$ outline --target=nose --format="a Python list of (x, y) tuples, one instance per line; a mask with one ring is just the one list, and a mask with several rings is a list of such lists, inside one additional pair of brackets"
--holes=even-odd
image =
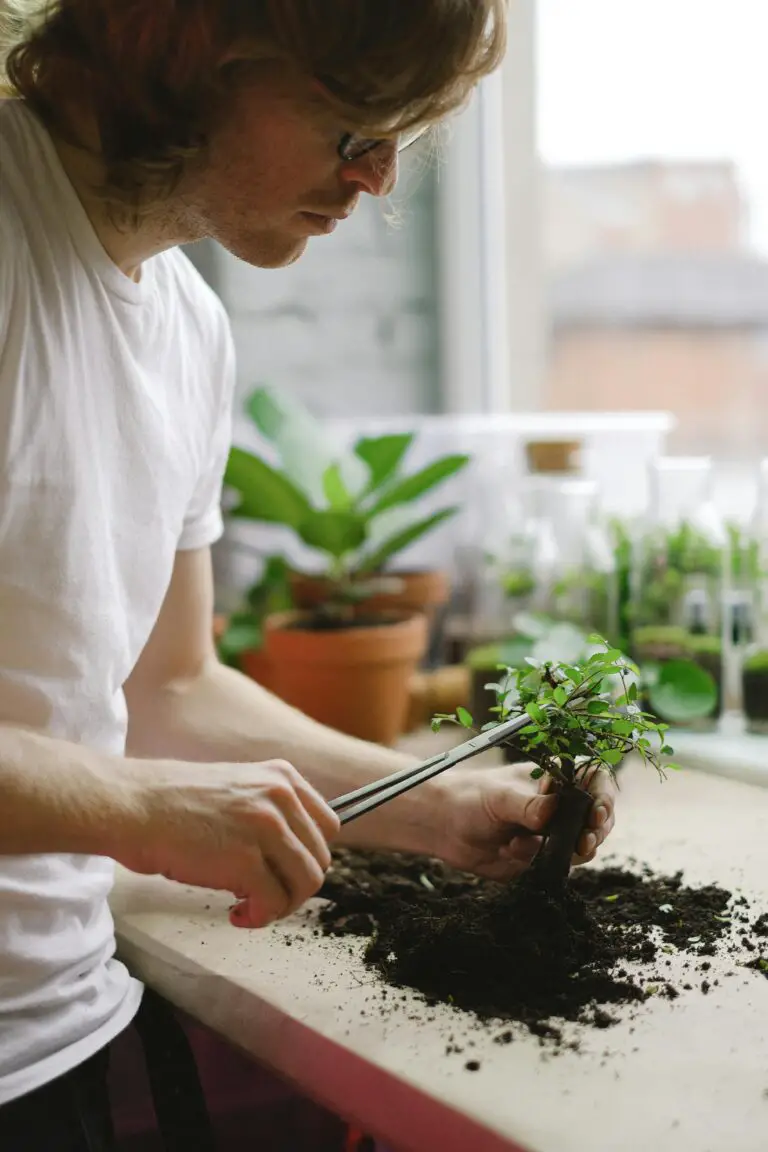
[(343, 163), (341, 167), (341, 176), (343, 181), (354, 186), (357, 191), (363, 191), (373, 196), (381, 197), (390, 195), (394, 191), (398, 177), (398, 155), (396, 141), (383, 143), (371, 151), (356, 159)]

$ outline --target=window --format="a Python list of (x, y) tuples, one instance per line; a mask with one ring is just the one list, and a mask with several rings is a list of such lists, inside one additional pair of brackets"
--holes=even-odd
[(763, 109), (766, 92), (764, 49), (768, 36), (768, 6), (761, 0), (537, 0), (536, 90), (542, 209), (540, 232), (546, 356), (541, 381), (541, 407), (552, 410), (670, 410), (679, 420), (668, 447), (674, 452), (714, 454), (720, 461), (750, 461), (768, 453), (768, 167)]

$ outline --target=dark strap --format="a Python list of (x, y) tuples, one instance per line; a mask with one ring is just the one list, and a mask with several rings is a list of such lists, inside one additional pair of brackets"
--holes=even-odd
[(142, 1003), (135, 1019), (135, 1026), (142, 1044), (157, 1123), (166, 1152), (215, 1152), (214, 1134), (194, 1055), (185, 1032), (171, 1005), (150, 989), (145, 989)]

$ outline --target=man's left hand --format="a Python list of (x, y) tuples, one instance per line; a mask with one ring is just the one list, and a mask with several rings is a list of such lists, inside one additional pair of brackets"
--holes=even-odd
[[(468, 765), (446, 772), (437, 783), (435, 814), (438, 824), (433, 830), (436, 835), (435, 854), (456, 868), (477, 873), (495, 880), (511, 879), (530, 865), (541, 844), (541, 834), (555, 811), (557, 798), (548, 792), (547, 777), (537, 782), (530, 778), (532, 764), (484, 767)], [(600, 770), (592, 773), (588, 788), (594, 799), (587, 826), (580, 837), (573, 863), (579, 865), (591, 861), (613, 827), (616, 786), (608, 771)], [(530, 834), (516, 833), (515, 826), (523, 826)]]

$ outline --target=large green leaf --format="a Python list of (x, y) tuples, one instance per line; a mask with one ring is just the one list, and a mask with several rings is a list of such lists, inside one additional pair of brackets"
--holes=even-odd
[(709, 716), (714, 712), (717, 702), (717, 687), (713, 677), (704, 669), (690, 660), (671, 660), (660, 665), (657, 679), (647, 687), (651, 709), (663, 720), (682, 724)]
[(383, 542), (370, 554), (362, 559), (357, 568), (358, 572), (365, 573), (375, 572), (379, 570), (394, 556), (435, 528), (442, 522), (456, 514), (458, 507), (451, 507), (442, 510), (401, 530)]
[(230, 451), (225, 476), (225, 484), (233, 488), (240, 494), (241, 500), (231, 515), (264, 522), (279, 523), (295, 529), (312, 513), (312, 508), (304, 494), (285, 476), (259, 458), (240, 448), (234, 446)]
[[(263, 436), (275, 446), (284, 472), (294, 485), (307, 495), (312, 504), (321, 504), (323, 499), (323, 477), (340, 455), (338, 446), (325, 423), (314, 416), (298, 399), (269, 387), (262, 387), (253, 392), (246, 402), (246, 409)], [(366, 481), (365, 468), (357, 461), (360, 475), (351, 477), (360, 489)]]
[(465, 467), (470, 458), (465, 455), (453, 455), (435, 461), (418, 472), (393, 485), (376, 503), (369, 514), (374, 515), (397, 505), (407, 503), (415, 500)]
[(355, 454), (366, 463), (370, 471), (370, 477), (367, 490), (371, 492), (377, 489), (394, 475), (414, 439), (414, 433), (405, 434), (392, 434), (374, 438), (362, 438), (357, 441), (354, 447)]
[(365, 519), (353, 512), (336, 511), (330, 510), (318, 511), (313, 510), (302, 522), (298, 530), (302, 540), (307, 544), (334, 557), (339, 558), (362, 546), (366, 538), (366, 528)]

